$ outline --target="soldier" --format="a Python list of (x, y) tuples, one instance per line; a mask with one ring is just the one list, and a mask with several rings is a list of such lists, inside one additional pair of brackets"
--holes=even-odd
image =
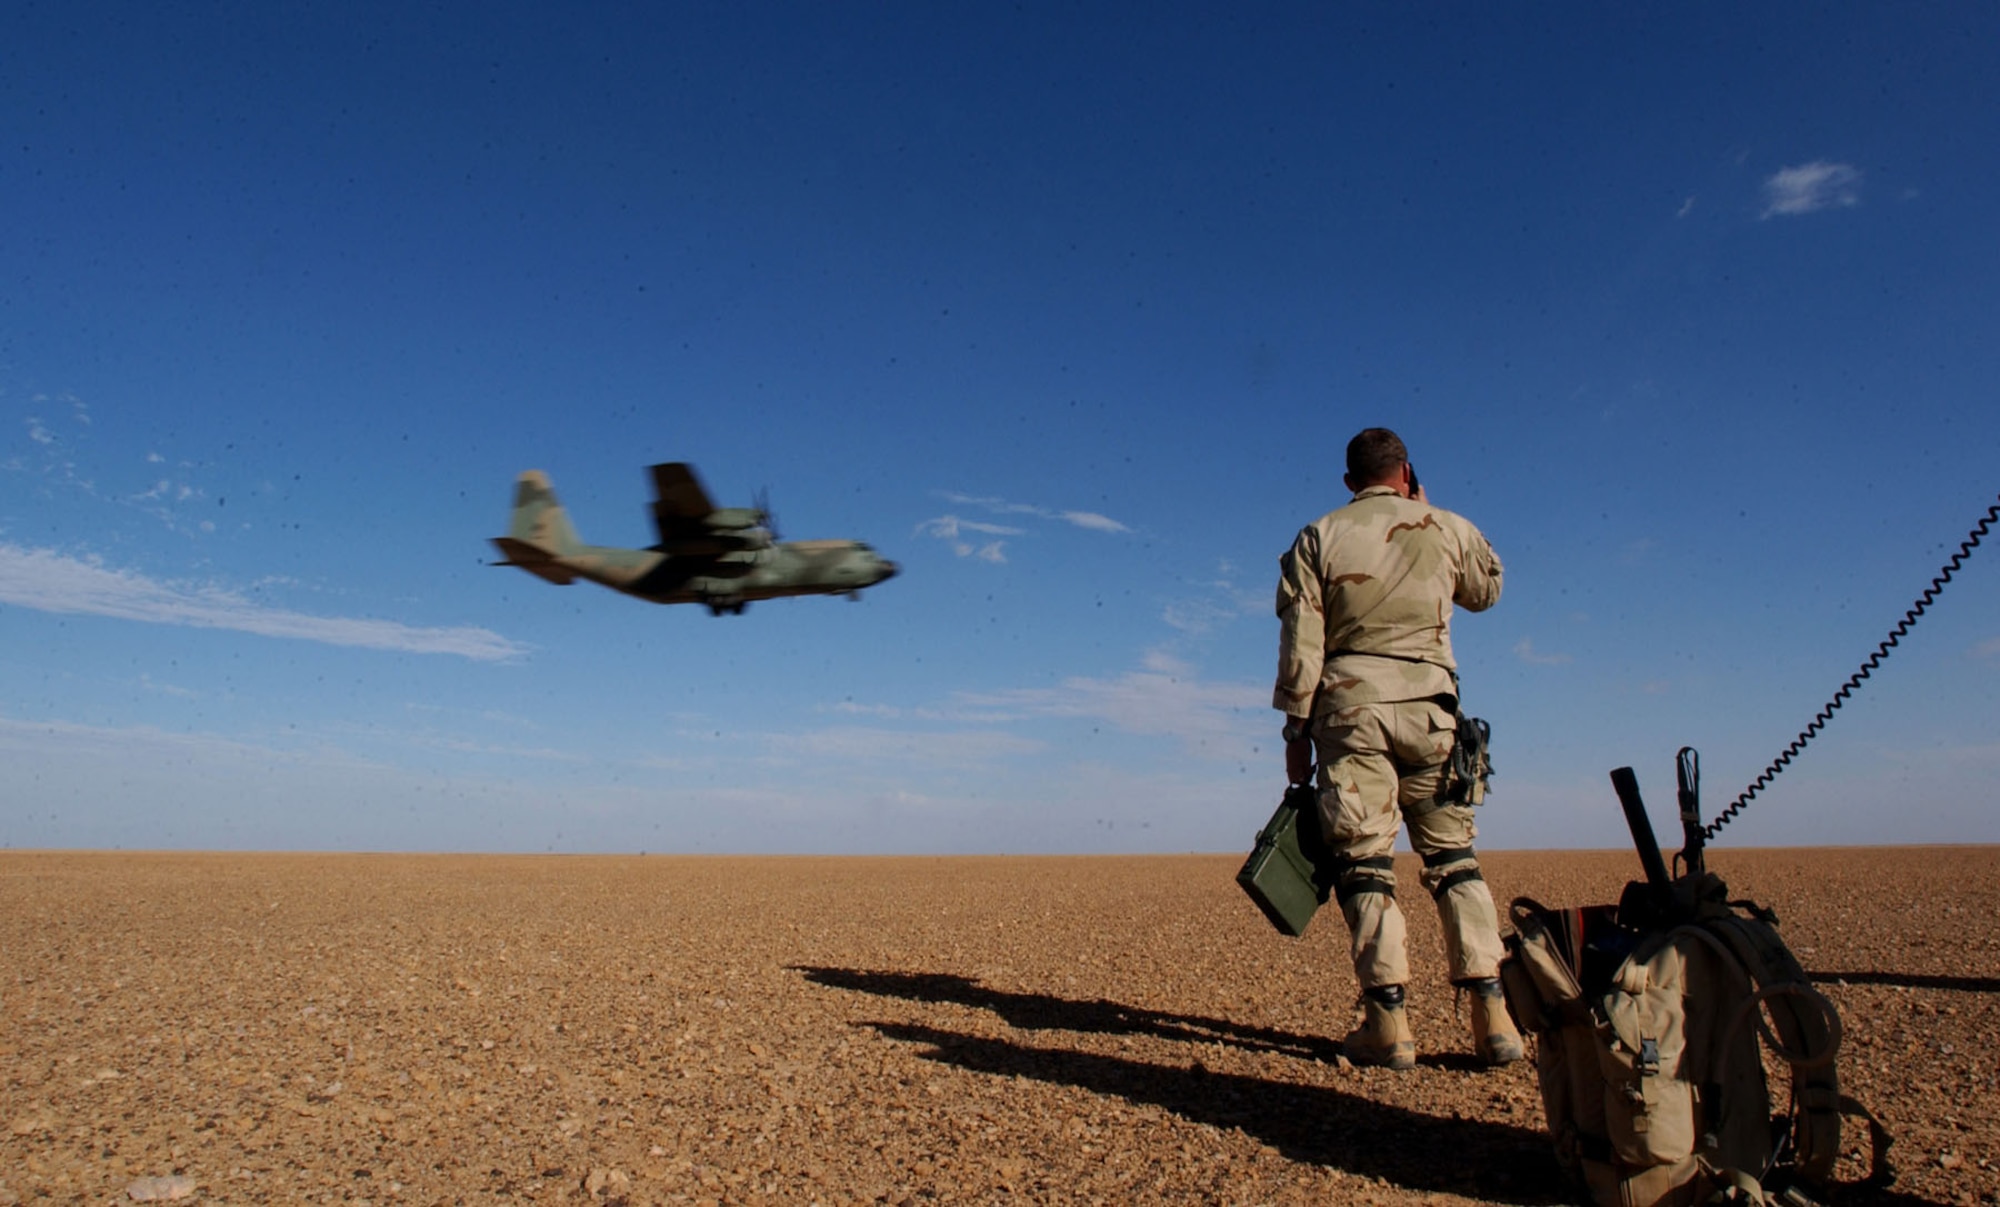
[(1396, 903), (1392, 854), (1400, 818), (1423, 865), (1420, 881), (1433, 897), (1441, 920), (1452, 984), (1470, 993), (1474, 1050), (1495, 1066), (1522, 1058), (1521, 1038), (1507, 1015), (1497, 977), (1502, 952), (1496, 912), (1473, 850), (1476, 829), (1469, 804), (1440, 798), (1456, 736), (1457, 682), (1448, 629), (1454, 604), (1480, 612), (1498, 600), (1503, 568), (1488, 542), (1469, 520), (1428, 504), (1399, 438), (1388, 429), (1370, 428), (1347, 445), (1345, 482), (1354, 500), (1302, 529), (1282, 561), (1276, 603), (1282, 634), (1274, 706), (1285, 713), (1286, 768), (1293, 783), (1303, 782), (1317, 754), (1319, 824), (1337, 864), (1335, 895), (1351, 935), (1352, 958), (1362, 993), (1362, 1022), (1343, 1042), (1343, 1053), (1356, 1064), (1408, 1069), (1415, 1063), (1415, 1047), (1403, 1004), (1408, 972), (1404, 921)]

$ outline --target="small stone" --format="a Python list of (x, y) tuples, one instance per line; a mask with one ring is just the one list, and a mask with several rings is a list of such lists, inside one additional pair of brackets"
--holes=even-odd
[(196, 1192), (196, 1184), (192, 1178), (181, 1175), (142, 1177), (126, 1187), (126, 1196), (135, 1201), (173, 1201), (188, 1198)]
[(631, 1177), (620, 1169), (591, 1169), (583, 1181), (583, 1190), (591, 1197), (620, 1196), (630, 1191), (632, 1183)]
[(1947, 1170), (1957, 1170), (1963, 1163), (1963, 1159), (1954, 1152), (1946, 1152), (1939, 1155), (1937, 1159), (1939, 1166)]

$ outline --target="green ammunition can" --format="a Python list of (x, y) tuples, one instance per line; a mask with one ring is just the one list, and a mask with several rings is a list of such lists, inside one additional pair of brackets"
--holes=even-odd
[(1280, 933), (1296, 937), (1302, 934), (1319, 907), (1327, 901), (1333, 884), (1332, 862), (1320, 831), (1315, 788), (1309, 784), (1291, 786), (1267, 824), (1256, 836), (1254, 848), (1235, 879)]

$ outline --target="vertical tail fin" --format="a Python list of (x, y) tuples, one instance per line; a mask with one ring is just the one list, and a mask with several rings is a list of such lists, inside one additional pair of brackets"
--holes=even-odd
[(569, 556), (580, 550), (582, 546), (545, 473), (539, 470), (528, 470), (518, 477), (509, 535), (513, 540), (554, 556)]
[(566, 585), (574, 580), (574, 572), (559, 560), (580, 551), (582, 547), (545, 474), (537, 469), (521, 473), (517, 484), (509, 534), (491, 541), (506, 559), (496, 564), (517, 566), (551, 583)]

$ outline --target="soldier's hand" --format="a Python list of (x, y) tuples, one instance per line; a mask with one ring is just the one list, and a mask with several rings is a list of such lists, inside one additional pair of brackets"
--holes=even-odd
[(1304, 784), (1312, 771), (1314, 759), (1314, 747), (1312, 739), (1308, 734), (1286, 743), (1285, 752), (1288, 784)]

